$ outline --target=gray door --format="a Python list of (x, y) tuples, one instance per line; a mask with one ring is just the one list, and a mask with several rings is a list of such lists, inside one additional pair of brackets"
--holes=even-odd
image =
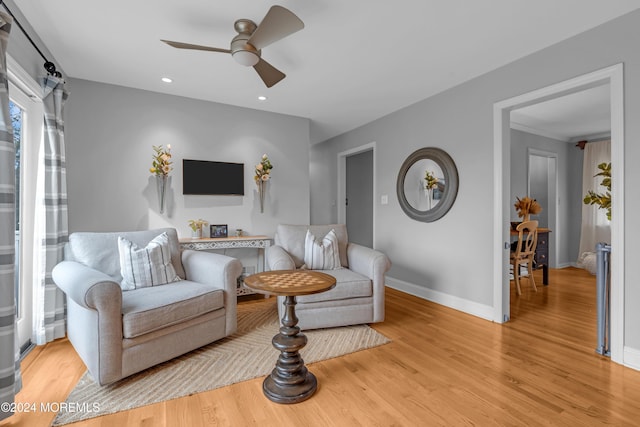
[(346, 222), (348, 233), (349, 241), (369, 247), (373, 247), (373, 150), (363, 152), (346, 157)]

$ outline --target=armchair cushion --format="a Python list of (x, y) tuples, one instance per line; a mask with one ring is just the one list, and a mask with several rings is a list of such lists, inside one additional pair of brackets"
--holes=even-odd
[(122, 297), (123, 331), (123, 338), (132, 338), (190, 320), (204, 314), (224, 307), (224, 290), (199, 283), (188, 281), (182, 281), (178, 283), (173, 283), (158, 287), (140, 289), (124, 292)]
[(364, 297), (371, 297), (373, 294), (372, 284), (370, 279), (364, 276), (344, 268), (335, 270), (317, 270), (330, 275), (336, 278), (336, 286), (331, 290), (321, 293), (300, 296), (296, 297), (298, 303), (301, 304), (323, 301), (333, 301)]
[(166, 232), (169, 238), (172, 265), (180, 278), (185, 279), (185, 273), (180, 259), (181, 254), (177, 232), (173, 227), (153, 230), (128, 232), (113, 232), (109, 233), (97, 232), (74, 232), (69, 237), (69, 244), (65, 246), (65, 260), (77, 261), (95, 270), (105, 273), (118, 283), (122, 282), (118, 246), (118, 237), (122, 237), (142, 247), (146, 246), (150, 241), (161, 233)]
[(162, 285), (181, 279), (176, 273), (175, 269), (171, 263), (171, 257), (167, 233), (163, 232), (150, 241), (145, 247), (140, 247), (127, 239), (120, 236), (118, 238), (118, 244), (122, 279), (121, 286), (124, 291), (133, 290), (139, 288)]
[(281, 224), (277, 226), (275, 238), (275, 245), (280, 246), (289, 254), (294, 262), (296, 268), (300, 268), (304, 264), (305, 250), (305, 237), (308, 230), (316, 236), (325, 236), (329, 231), (334, 230), (338, 239), (338, 247), (341, 265), (345, 268), (349, 266), (347, 256), (347, 252), (348, 236), (345, 224), (315, 225), (291, 225)]
[(303, 268), (315, 270), (331, 270), (341, 268), (341, 264), (339, 254), (338, 240), (334, 229), (332, 229), (320, 240), (308, 229), (305, 238), (305, 247), (304, 264)]

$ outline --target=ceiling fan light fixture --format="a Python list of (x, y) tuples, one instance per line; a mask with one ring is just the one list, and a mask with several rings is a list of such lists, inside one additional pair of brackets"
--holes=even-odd
[(249, 51), (243, 50), (239, 50), (232, 53), (232, 55), (235, 61), (240, 64), (248, 67), (257, 64), (260, 58), (256, 53)]

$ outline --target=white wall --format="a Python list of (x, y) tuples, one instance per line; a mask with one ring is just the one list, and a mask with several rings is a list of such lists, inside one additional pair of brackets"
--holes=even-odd
[[(70, 79), (70, 95), (66, 108), (66, 141), (70, 231), (103, 231), (136, 230), (167, 226), (175, 227), (182, 238), (190, 236), (187, 220), (201, 218), (215, 224), (228, 224), (230, 231), (240, 227), (250, 234), (272, 235), (278, 222), (309, 223), (309, 123), (306, 119), (76, 79)], [(182, 196), (182, 158), (245, 163), (245, 196)], [(166, 213), (160, 214), (155, 180), (149, 172), (153, 155), (152, 146), (171, 144), (174, 163)], [(264, 213), (260, 213), (256, 189), (253, 179), (254, 167), (264, 152), (268, 154), (274, 166), (268, 187)]]
[[(640, 169), (635, 164), (640, 155), (640, 121), (635, 119), (640, 113), (640, 51), (636, 48), (640, 36), (640, 12), (634, 12), (538, 52), (323, 143), (313, 146), (310, 155), (312, 176), (311, 205), (312, 213), (335, 200), (335, 158), (337, 153), (373, 141), (377, 143), (377, 201), (384, 194), (389, 195), (389, 205), (377, 204), (376, 223), (376, 247), (388, 254), (394, 264), (389, 274), (391, 281), (460, 309), (490, 318), (494, 285), (492, 281), (493, 243), (493, 107), (494, 103), (622, 62), (624, 66), (625, 110), (625, 191), (625, 216), (633, 218), (640, 208), (640, 198), (636, 197), (633, 189), (640, 187)], [(434, 223), (422, 223), (409, 219), (399, 207), (395, 191), (397, 173), (404, 159), (417, 148), (431, 146), (440, 147), (449, 153), (457, 165), (460, 181), (458, 197), (448, 214)], [(634, 244), (637, 230), (627, 225), (625, 256), (625, 325), (625, 347), (640, 349), (640, 329), (630, 326), (640, 324), (640, 282), (633, 280), (635, 266), (640, 258), (640, 247)], [(335, 219), (333, 214), (313, 215), (314, 222)], [(578, 166), (572, 159), (571, 166)]]

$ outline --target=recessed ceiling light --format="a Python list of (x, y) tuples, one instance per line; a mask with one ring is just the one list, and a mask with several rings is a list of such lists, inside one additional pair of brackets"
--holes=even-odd
[(166, 83), (171, 83), (172, 81), (172, 79), (167, 77), (162, 77), (162, 79), (161, 80)]
[(258, 100), (261, 101), (266, 101), (268, 98), (265, 96), (258, 96)]

